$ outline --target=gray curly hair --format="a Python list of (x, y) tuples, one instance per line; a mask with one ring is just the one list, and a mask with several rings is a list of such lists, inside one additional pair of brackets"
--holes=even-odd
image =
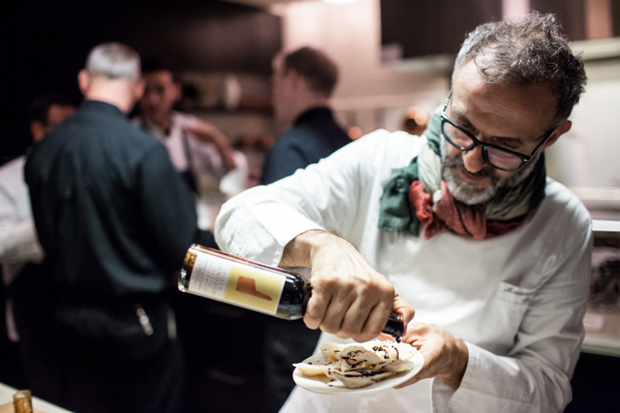
[(587, 79), (581, 54), (574, 55), (561, 26), (553, 14), (543, 14), (535, 11), (514, 21), (505, 21), (482, 24), (469, 34), (462, 45), (456, 59), (452, 79), (453, 84), (458, 70), (473, 59), (480, 74), (490, 83), (505, 83), (517, 85), (546, 84), (550, 85), (555, 96), (557, 105), (552, 127), (557, 127), (567, 120), (583, 92)]

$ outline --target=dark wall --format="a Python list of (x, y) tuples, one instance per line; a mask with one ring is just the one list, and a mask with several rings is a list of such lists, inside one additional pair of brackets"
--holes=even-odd
[(444, 0), (422, 1), (400, 0), (381, 0), (381, 26), (382, 44), (399, 43), (403, 49), (403, 57), (407, 58), (443, 54), (457, 54), (466, 33), (472, 30), (481, 23), (501, 19), (502, 14), (501, 1), (477, 0)]
[(585, 0), (564, 0), (559, 2), (554, 0), (531, 0), (530, 4), (532, 8), (543, 13), (554, 13), (558, 15), (569, 39), (574, 40), (585, 40), (587, 36), (586, 33), (585, 10)]
[(7, 54), (2, 62), (3, 82), (1, 94), (4, 125), (0, 140), (0, 162), (23, 153), (30, 143), (26, 123), (26, 109), (33, 98), (49, 90), (59, 90), (69, 94), (77, 101), (80, 97), (76, 79), (77, 73), (83, 66), (87, 54), (94, 45), (108, 41), (120, 41), (132, 46), (145, 58), (163, 54), (182, 68), (218, 72), (252, 73), (269, 76), (271, 58), (281, 48), (281, 27), (280, 18), (261, 10), (246, 6), (211, 0), (194, 0), (172, 1), (157, 0), (136, 2), (115, 0), (50, 1), (9, 0), (9, 5), (5, 4), (1, 28)]

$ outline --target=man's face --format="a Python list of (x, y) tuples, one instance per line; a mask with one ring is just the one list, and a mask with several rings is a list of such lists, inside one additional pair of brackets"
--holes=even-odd
[[(453, 95), (446, 112), (446, 116), (471, 133), (482, 142), (499, 146), (529, 156), (544, 137), (550, 126), (556, 109), (556, 104), (550, 89), (542, 84), (522, 87), (499, 84), (488, 84), (478, 72), (473, 61), (463, 66), (457, 74), (453, 87)], [(478, 204), (491, 200), (500, 188), (515, 186), (526, 178), (534, 169), (536, 161), (542, 152), (541, 147), (532, 160), (516, 171), (508, 172), (496, 169), (486, 163), (483, 158), (482, 149), (479, 145), (468, 151), (460, 151), (442, 138), (443, 177), (448, 183), (450, 191), (457, 200), (467, 204)]]
[(140, 109), (145, 116), (152, 120), (159, 120), (170, 115), (174, 104), (180, 99), (180, 86), (174, 82), (172, 74), (168, 71), (157, 71), (144, 74), (145, 86), (144, 94), (139, 102)]
[(30, 128), (33, 139), (36, 142), (40, 141), (45, 135), (66, 118), (75, 112), (76, 108), (72, 105), (58, 104), (52, 104), (48, 110), (45, 123), (38, 121), (32, 122)]

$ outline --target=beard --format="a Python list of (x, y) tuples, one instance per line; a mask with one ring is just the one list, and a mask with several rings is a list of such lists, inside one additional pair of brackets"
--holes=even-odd
[[(442, 139), (442, 173), (443, 179), (447, 182), (449, 190), (454, 198), (458, 201), (468, 205), (474, 205), (486, 203), (492, 200), (505, 189), (514, 187), (522, 183), (526, 178), (530, 176), (536, 166), (542, 151), (538, 151), (536, 155), (520, 169), (510, 173), (506, 176), (501, 176), (498, 172), (498, 170), (487, 164), (484, 168), (475, 173), (468, 172), (464, 164), (463, 158), (461, 153), (451, 156), (447, 155), (448, 149), (452, 147), (445, 139)], [(482, 186), (478, 185), (463, 178), (457, 170), (470, 175), (478, 177), (488, 177), (490, 181), (489, 185)]]

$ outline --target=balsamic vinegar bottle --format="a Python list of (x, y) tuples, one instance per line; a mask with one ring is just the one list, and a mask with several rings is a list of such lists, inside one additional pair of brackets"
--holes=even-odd
[[(293, 320), (303, 317), (311, 292), (310, 283), (302, 276), (294, 272), (250, 261), (216, 250), (198, 245), (192, 245), (187, 251), (178, 281), (179, 291), (187, 292), (284, 319)], [(383, 332), (399, 339), (405, 330), (401, 315), (391, 313)]]

